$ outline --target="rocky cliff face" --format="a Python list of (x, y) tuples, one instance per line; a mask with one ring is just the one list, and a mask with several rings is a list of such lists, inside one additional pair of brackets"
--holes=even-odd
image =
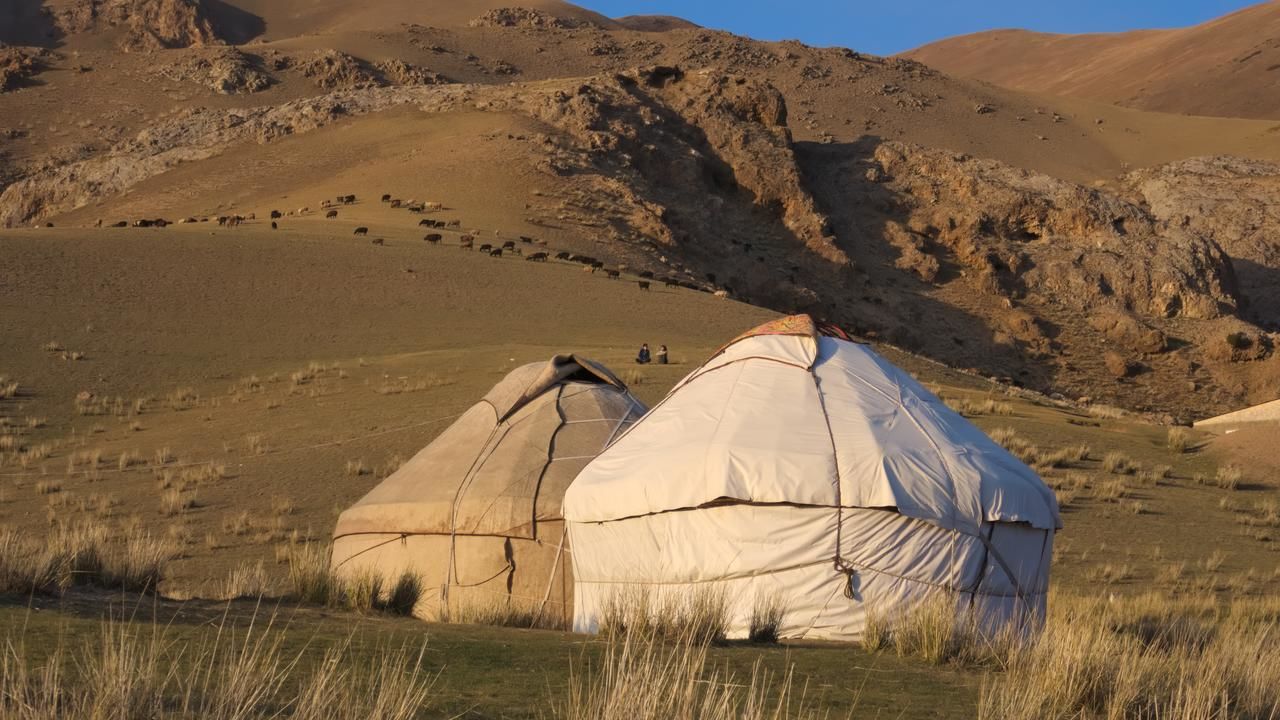
[(188, 47), (218, 44), (223, 42), (200, 0), (78, 0), (52, 13), (55, 23), (62, 33), (72, 34), (113, 29), (122, 31), (118, 42), (123, 49), (137, 51)]
[(1280, 202), (1280, 164), (1227, 157), (1197, 158), (1132, 173), (1125, 180), (1136, 196), (1149, 206), (1151, 214), (1163, 225), (1210, 238), (1222, 247), (1231, 258), (1237, 275), (1246, 316), (1272, 329), (1280, 330)]

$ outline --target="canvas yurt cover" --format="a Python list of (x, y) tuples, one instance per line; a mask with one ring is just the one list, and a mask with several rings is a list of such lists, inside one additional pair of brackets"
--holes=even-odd
[(339, 516), (334, 533), (332, 564), (345, 577), (374, 572), (391, 582), (407, 569), (420, 575), (426, 592), (415, 613), (424, 618), (466, 621), (493, 612), (533, 612), (544, 623), (567, 619), (573, 604), (573, 578), (561, 509), (564, 492), (583, 467), (614, 437), (641, 416), (646, 409), (611, 372), (588, 359), (564, 354), (515, 369), (430, 444)]
[(651, 602), (664, 603), (707, 587), (721, 589), (731, 602), (730, 638), (746, 635), (753, 606), (766, 598), (778, 598), (785, 609), (780, 635), (797, 638), (857, 639), (869, 607), (891, 621), (934, 593), (971, 610), (987, 625), (1044, 611), (1054, 531), (1061, 526), (1055, 496), (1036, 474), (876, 352), (800, 315), (763, 325), (733, 341), (677, 385), (665, 399), (584, 469), (565, 495), (564, 511), (574, 549), (575, 630), (594, 632), (606, 607), (638, 588), (648, 588)]

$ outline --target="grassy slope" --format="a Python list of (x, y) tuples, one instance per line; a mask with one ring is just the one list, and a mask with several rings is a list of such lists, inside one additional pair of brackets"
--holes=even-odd
[[(382, 617), (358, 617), (304, 608), (257, 606), (251, 602), (215, 603), (199, 602), (179, 603), (100, 594), (74, 594), (61, 601), (0, 602), (0, 637), (22, 637), (33, 661), (60, 646), (74, 649), (99, 641), (101, 617), (126, 618), (144, 633), (160, 629), (167, 641), (194, 646), (210, 642), (220, 628), (232, 627), (242, 633), (253, 623), (283, 633), (284, 656), (302, 653), (306, 663), (317, 661), (328, 647), (350, 642), (349, 663), (357, 669), (388, 648), (417, 648), (425, 642), (424, 666), (438, 676), (432, 716), (474, 718), (546, 718), (552, 703), (564, 703), (570, 674), (585, 675), (598, 660), (605, 643), (595, 639), (566, 633), (466, 625), (445, 625)], [(807, 683), (807, 700), (829, 706), (832, 717), (842, 717), (856, 706), (858, 716), (880, 714), (907, 719), (972, 717), (980, 678), (974, 673), (934, 668), (888, 654), (869, 655), (854, 647), (832, 643), (808, 643), (767, 646), (734, 643), (712, 649), (711, 665), (728, 669), (739, 682), (749, 680), (755, 662), (777, 678), (793, 664), (799, 686)]]

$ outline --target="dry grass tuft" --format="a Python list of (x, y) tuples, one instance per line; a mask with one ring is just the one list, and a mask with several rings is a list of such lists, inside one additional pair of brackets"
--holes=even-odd
[(1240, 466), (1234, 465), (1226, 465), (1218, 468), (1214, 477), (1214, 484), (1221, 488), (1229, 490), (1237, 490), (1244, 477), (1244, 471)]
[(675, 638), (687, 637), (699, 642), (718, 642), (724, 640), (729, 625), (731, 600), (722, 587), (704, 586), (692, 591), (680, 593), (669, 593), (659, 597), (655, 591), (645, 586), (632, 586), (606, 597), (599, 620), (599, 631), (603, 636), (618, 637), (629, 635)]
[(1189, 449), (1191, 442), (1191, 435), (1189, 429), (1182, 427), (1170, 427), (1167, 433), (1166, 443), (1168, 448), (1172, 451), (1179, 454), (1184, 453)]
[(1133, 474), (1140, 468), (1137, 464), (1123, 452), (1117, 451), (1109, 451), (1104, 456), (1102, 463), (1103, 468), (1106, 472), (1114, 474), (1127, 475)]
[(56, 593), (77, 584), (142, 591), (155, 590), (166, 564), (176, 554), (169, 542), (139, 532), (113, 538), (106, 526), (91, 521), (69, 526), (56, 526), (47, 536), (37, 537), (11, 530), (0, 530), (0, 593)]
[(749, 624), (748, 640), (759, 643), (772, 643), (777, 642), (780, 630), (786, 614), (785, 599), (781, 592), (771, 592), (757, 595), (753, 604)]

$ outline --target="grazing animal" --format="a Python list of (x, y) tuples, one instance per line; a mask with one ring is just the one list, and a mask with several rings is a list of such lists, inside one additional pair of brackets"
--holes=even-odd
[(441, 242), (442, 238), (440, 234), (436, 233), (432, 233), (424, 236), (424, 241), (433, 244), (437, 244)]
[(645, 270), (647, 271), (642, 271), (639, 275), (640, 278), (652, 280), (654, 277), (654, 272)]
[(424, 212), (424, 208), (422, 204), (415, 204), (417, 203), (408, 205), (408, 210), (413, 213), (420, 213)]
[(489, 251), (489, 255), (492, 257), (502, 257), (503, 253), (503, 248), (494, 248)]
[(338, 212), (335, 208), (327, 211), (326, 216), (325, 214), (326, 219), (332, 219), (338, 217)]
[(597, 261), (593, 260), (590, 265), (595, 269), (603, 269), (604, 265), (603, 261)]
[(515, 250), (515, 241), (507, 241), (503, 243), (502, 248), (505, 250)]
[(272, 210), (270, 213), (270, 219), (278, 219), (282, 217), (282, 213), (278, 210)]
[(583, 272), (594, 274), (596, 268), (590, 265), (584, 265), (582, 268)]
[(219, 226), (225, 226), (229, 218), (226, 216), (220, 216), (216, 218)]
[(555, 255), (555, 259), (560, 260), (566, 260), (566, 261), (571, 259), (571, 253), (562, 251)]
[(393, 199), (390, 203), (390, 207), (394, 209), (401, 207), (402, 203), (400, 199)]
[(528, 244), (532, 244), (534, 241), (534, 239), (528, 236), (519, 236), (519, 240), (524, 243)]
[(128, 227), (128, 221), (120, 221), (113, 224), (112, 227), (119, 228)]
[(326, 209), (332, 206), (332, 202), (328, 200), (322, 200), (320, 204), (321, 209)]
[(138, 228), (143, 228), (152, 227), (154, 223), (150, 220), (144, 219), (140, 219), (135, 221), (133, 225)]
[(638, 286), (641, 291), (650, 291), (650, 282), (643, 280), (638, 281)]
[(167, 227), (168, 224), (172, 224), (170, 222), (162, 218), (158, 218), (152, 221), (154, 226), (162, 228)]
[(424, 202), (424, 209), (428, 211), (440, 211), (444, 209), (443, 203), (438, 202)]
[(677, 279), (668, 277), (664, 279), (664, 286), (669, 288), (678, 287), (679, 283)]
[(465, 234), (459, 237), (461, 241), (470, 243), (470, 242), (474, 241), (474, 236), (469, 234)]
[(304, 206), (304, 207), (299, 208), (296, 212), (297, 215), (304, 215), (309, 213), (310, 211), (309, 207)]
[(473, 239), (469, 236), (461, 236), (459, 245), (460, 249), (466, 249), (470, 250), (473, 246)]
[(385, 242), (383, 238), (375, 238), (370, 242), (374, 245), (381, 246), (385, 245)]
[(451, 220), (446, 222), (446, 227), (455, 229), (460, 228), (461, 225), (460, 220)]
[(226, 227), (235, 227), (239, 225), (243, 220), (243, 216), (236, 215), (228, 218), (226, 222)]
[(719, 290), (714, 293), (715, 297), (723, 299), (728, 299), (729, 293), (725, 290)]
[(421, 227), (434, 227), (434, 221), (428, 219), (424, 219), (419, 221), (418, 226)]
[(355, 229), (353, 234), (359, 236), (368, 234), (368, 227), (360, 226)]
[(271, 221), (271, 229), (274, 230), (278, 229), (278, 225), (277, 222), (273, 221), (272, 223)]
[(489, 252), (492, 248), (492, 244), (481, 244), (478, 248), (480, 252)]
[(546, 262), (549, 255), (545, 252), (535, 252), (526, 257), (526, 262)]
[(343, 204), (352, 204), (356, 202), (356, 195), (350, 194), (343, 197), (342, 200)]
[(389, 203), (392, 198), (391, 194), (383, 194), (381, 197), (381, 202), (385, 203)]
[(607, 277), (612, 280), (616, 280), (620, 278), (620, 272), (617, 270), (607, 270), (606, 273)]

